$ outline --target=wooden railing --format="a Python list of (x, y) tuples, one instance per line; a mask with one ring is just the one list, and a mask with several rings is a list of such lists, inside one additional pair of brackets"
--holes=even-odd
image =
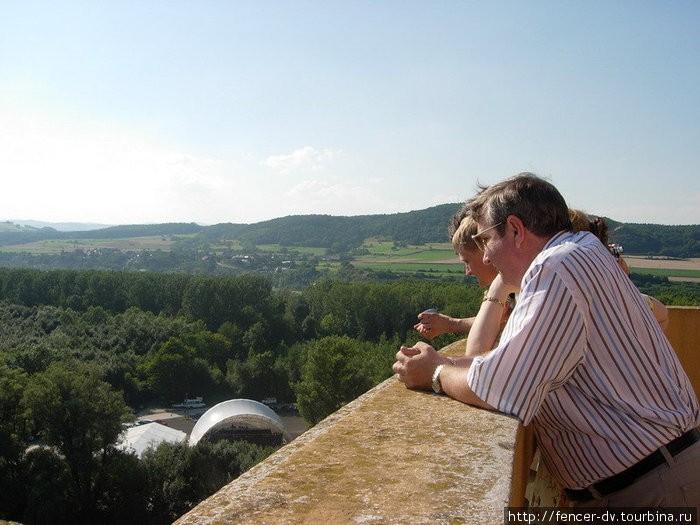
[[(504, 506), (525, 506), (526, 488), (534, 446), (531, 432), (512, 417), (467, 406), (444, 396), (408, 390), (394, 378), (390, 378), (321, 422), (197, 506), (177, 521), (177, 525), (268, 524), (369, 524), (448, 523), (473, 524), (503, 523)], [(700, 308), (670, 308), (669, 338), (694, 384), (696, 392), (700, 392)], [(465, 343), (460, 341), (441, 350), (448, 355), (460, 355)]]

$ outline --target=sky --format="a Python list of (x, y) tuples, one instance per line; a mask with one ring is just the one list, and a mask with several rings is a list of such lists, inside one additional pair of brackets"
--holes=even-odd
[(474, 195), (478, 184), (490, 184), (526, 170), (554, 182), (570, 206), (625, 222), (700, 225), (700, 2), (676, 0), (501, 1), (497, 0), (318, 0), (150, 0), (74, 1), (3, 0), (0, 4), (0, 220), (142, 224), (167, 222), (250, 223), (291, 215), (321, 214), (340, 215), (389, 214), (460, 202)]

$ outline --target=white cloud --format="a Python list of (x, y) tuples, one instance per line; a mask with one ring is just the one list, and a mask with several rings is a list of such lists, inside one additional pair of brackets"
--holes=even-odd
[(365, 185), (353, 184), (344, 181), (304, 180), (297, 184), (287, 191), (284, 197), (292, 213), (301, 214), (315, 213), (337, 215), (351, 215), (380, 213), (384, 210), (395, 208), (396, 204), (385, 199), (376, 190), (375, 183), (369, 183)]
[(319, 151), (312, 147), (307, 146), (296, 150), (288, 154), (271, 156), (264, 161), (264, 165), (283, 174), (287, 174), (299, 169), (307, 169), (313, 171), (321, 171), (326, 167), (327, 163), (333, 160), (339, 156), (340, 151), (326, 149)]
[(0, 193), (0, 208), (3, 218), (95, 222), (115, 224), (191, 220), (199, 220), (197, 213), (203, 207), (202, 196), (209, 194), (220, 194), (232, 186), (225, 176), (226, 166), (217, 159), (197, 157), (174, 148), (160, 146), (130, 130), (88, 122), (77, 123), (52, 117), (38, 116), (0, 108), (0, 170), (3, 174), (4, 191)]

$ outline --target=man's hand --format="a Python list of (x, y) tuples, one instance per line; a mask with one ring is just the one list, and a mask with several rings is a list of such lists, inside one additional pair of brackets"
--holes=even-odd
[(451, 362), (448, 358), (440, 354), (431, 346), (424, 342), (419, 342), (413, 347), (408, 347), (402, 346), (396, 356), (396, 361), (391, 369), (398, 375), (398, 379), (404, 383), (407, 388), (429, 390), (432, 388), (432, 375), (436, 367), (440, 364), (446, 364)]
[[(432, 390), (432, 376), (438, 364), (453, 364), (449, 358), (439, 353), (431, 346), (424, 342), (419, 342), (413, 347), (402, 346), (396, 356), (396, 361), (392, 367), (393, 371), (398, 375), (398, 379), (404, 383), (407, 388), (426, 390)], [(466, 377), (472, 362), (472, 358), (459, 358), (456, 366), (448, 366), (443, 369), (440, 378), (442, 389), (447, 395), (461, 402), (492, 410), (497, 410), (476, 396), (467, 383)]]

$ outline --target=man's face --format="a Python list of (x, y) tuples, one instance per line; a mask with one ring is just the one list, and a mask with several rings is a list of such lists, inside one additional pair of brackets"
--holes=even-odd
[(495, 225), (489, 224), (483, 220), (477, 221), (478, 229), (477, 233), (473, 237), (477, 245), (483, 250), (481, 254), (484, 264), (492, 264), (498, 272), (500, 272), (505, 282), (519, 287), (522, 276), (518, 274), (517, 265), (517, 255), (515, 252), (515, 246), (509, 235), (510, 227), (506, 221), (505, 227), (506, 229), (504, 236), (500, 236)]

